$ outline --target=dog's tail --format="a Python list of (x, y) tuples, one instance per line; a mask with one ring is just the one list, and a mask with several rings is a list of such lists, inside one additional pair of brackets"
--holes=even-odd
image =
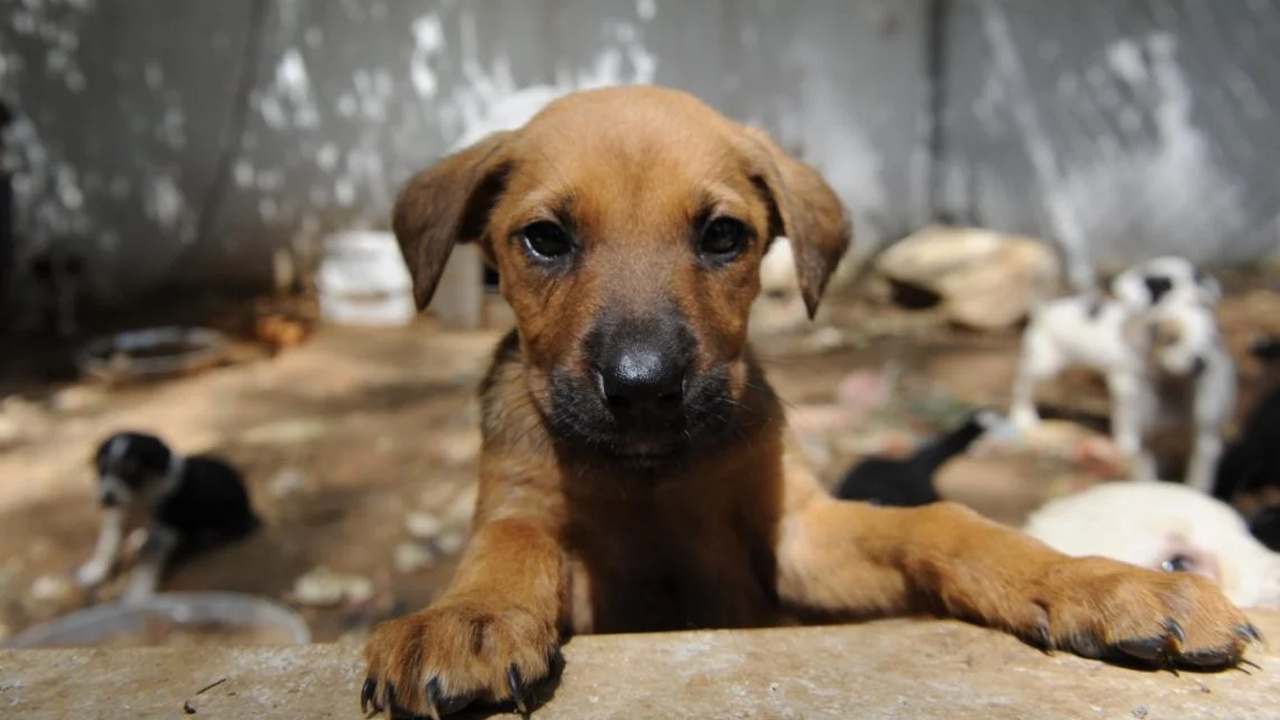
[(989, 409), (982, 409), (969, 414), (963, 423), (919, 448), (910, 461), (914, 468), (932, 478), (937, 469), (957, 455), (964, 452), (983, 434), (1004, 424), (1006, 420), (998, 413)]

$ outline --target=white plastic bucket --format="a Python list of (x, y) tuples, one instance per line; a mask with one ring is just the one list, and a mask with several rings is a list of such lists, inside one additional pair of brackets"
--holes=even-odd
[(365, 231), (347, 231), (330, 236), (324, 240), (317, 280), (321, 316), (328, 322), (344, 325), (373, 326), (401, 326), (410, 324), (416, 313), (411, 279), (394, 236), (387, 232)]

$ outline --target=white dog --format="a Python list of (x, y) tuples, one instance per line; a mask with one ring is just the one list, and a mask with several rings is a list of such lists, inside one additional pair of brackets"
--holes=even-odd
[(1205, 493), (1211, 489), (1218, 459), (1222, 452), (1221, 427), (1230, 417), (1235, 405), (1235, 368), (1221, 338), (1212, 307), (1221, 293), (1215, 281), (1181, 258), (1159, 258), (1124, 272), (1113, 283), (1114, 298), (1080, 295), (1041, 302), (1034, 308), (1023, 338), (1020, 364), (1013, 390), (1009, 419), (1024, 432), (1040, 422), (1033, 401), (1036, 386), (1073, 365), (1083, 365), (1103, 373), (1112, 400), (1111, 431), (1118, 448), (1135, 461), (1134, 479), (1155, 480), (1155, 463), (1144, 442), (1154, 431), (1174, 420), (1191, 423), (1196, 438), (1186, 476), (1187, 484)]
[(1251, 535), (1243, 518), (1232, 507), (1185, 486), (1169, 483), (1135, 483), (1118, 482), (1099, 485), (1078, 494), (1049, 502), (1030, 516), (1023, 530), (1062, 552), (1075, 556), (1102, 556), (1153, 569), (1199, 573), (1217, 582), (1234, 603), (1242, 607), (1280, 607), (1280, 554), (1271, 551)]

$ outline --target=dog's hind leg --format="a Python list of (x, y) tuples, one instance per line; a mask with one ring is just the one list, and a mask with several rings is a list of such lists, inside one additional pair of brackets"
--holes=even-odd
[(1219, 460), (1223, 451), (1223, 443), (1215, 427), (1197, 427), (1193, 451), (1187, 469), (1185, 482), (1188, 486), (1205, 493), (1212, 492)]
[(958, 504), (944, 502), (917, 508), (886, 508), (835, 499), (816, 491), (781, 518), (776, 549), (779, 597), (788, 609), (834, 617), (868, 617), (924, 612), (959, 618), (1007, 631), (1042, 649), (1066, 649), (1085, 656), (1164, 666), (1223, 667), (1235, 664), (1257, 632), (1212, 582), (1188, 573), (1162, 573), (1102, 558), (1070, 558), (1020, 532), (985, 519)]
[(1143, 431), (1149, 409), (1144, 406), (1142, 379), (1134, 374), (1122, 372), (1109, 373), (1106, 379), (1111, 401), (1111, 435), (1118, 448), (1132, 462), (1131, 478), (1137, 480), (1157, 480), (1157, 473), (1154, 458), (1143, 448)]
[(1012, 391), (1009, 415), (1009, 422), (1021, 430), (1033, 428), (1039, 424), (1040, 418), (1035, 406), (1034, 399), (1035, 389), (1039, 383), (1062, 372), (1065, 368), (1065, 363), (1048, 339), (1041, 336), (1037, 329), (1029, 328), (1023, 340), (1021, 356)]

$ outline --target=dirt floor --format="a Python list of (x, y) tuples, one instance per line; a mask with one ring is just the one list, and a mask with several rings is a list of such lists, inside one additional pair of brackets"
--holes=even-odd
[[(166, 590), (232, 590), (256, 593), (293, 603), (308, 618), (316, 640), (356, 639), (375, 621), (430, 601), (452, 572), (470, 510), (479, 445), (475, 388), (504, 323), (476, 332), (443, 332), (428, 317), (402, 331), (321, 327), (302, 343), (275, 352), (262, 341), (262, 307), (201, 306), (197, 312), (238, 339), (231, 364), (193, 376), (142, 385), (113, 387), (77, 380), (64, 347), (31, 341), (6, 348), (0, 362), (0, 412), (11, 424), (10, 438), (0, 440), (0, 636), (117, 594), (119, 580), (91, 594), (72, 589), (64, 578), (90, 554), (99, 524), (88, 460), (97, 443), (113, 431), (135, 429), (159, 433), (181, 452), (214, 452), (243, 469), (265, 526), (255, 537), (179, 567), (165, 585)], [(798, 334), (759, 339), (756, 346), (824, 478), (832, 483), (859, 456), (875, 452), (900, 453), (975, 406), (1005, 407), (1017, 354), (1017, 333), (980, 334), (949, 327), (928, 310), (908, 311), (870, 303), (847, 294), (831, 298), (815, 327)], [(957, 459), (944, 469), (938, 481), (943, 493), (1003, 522), (1017, 524), (1046, 498), (1105, 479), (1107, 467), (1075, 454), (989, 450)], [(1280, 332), (1280, 295), (1265, 289), (1266, 278), (1236, 278), (1220, 316), (1240, 366), (1243, 415), (1268, 379), (1244, 351), (1257, 333)], [(1105, 430), (1106, 394), (1097, 380), (1078, 373), (1044, 390), (1043, 399), (1052, 412)], [(319, 607), (294, 595), (296, 581), (320, 567), (347, 577), (348, 599)], [(153, 318), (134, 314), (128, 322), (139, 326)]]

